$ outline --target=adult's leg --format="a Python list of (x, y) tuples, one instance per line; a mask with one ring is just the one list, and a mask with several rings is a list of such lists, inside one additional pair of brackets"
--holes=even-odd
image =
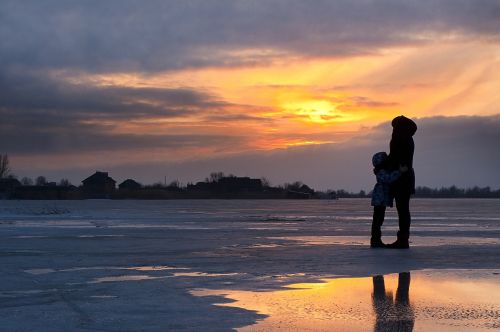
[(400, 240), (408, 242), (410, 233), (411, 216), (410, 213), (409, 204), (410, 198), (410, 194), (401, 194), (395, 196), (396, 206), (398, 214), (399, 225), (398, 240)]
[(397, 241), (391, 244), (387, 245), (387, 248), (404, 249), (409, 248), (409, 237), (410, 231), (411, 217), (409, 208), (410, 194), (397, 194), (395, 197), (397, 211), (398, 211), (399, 226), (399, 230), (397, 236)]

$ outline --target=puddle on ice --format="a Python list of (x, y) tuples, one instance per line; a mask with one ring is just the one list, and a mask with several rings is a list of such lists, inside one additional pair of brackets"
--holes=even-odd
[(125, 237), (125, 235), (115, 234), (113, 235), (81, 235), (76, 237), (81, 238), (106, 238), (121, 237)]
[(165, 266), (158, 265), (160, 266), (134, 266), (130, 267), (108, 266), (82, 267), (77, 267), (57, 270), (49, 268), (32, 269), (24, 270), (24, 272), (35, 275), (39, 275), (52, 273), (59, 272), (75, 272), (80, 271), (103, 270), (122, 270), (145, 271), (154, 271), (177, 270), (186, 270), (190, 268), (181, 267)]
[[(496, 245), (500, 244), (500, 238), (453, 236), (412, 236), (410, 240), (410, 246), (433, 246), (456, 245)], [(268, 237), (269, 240), (279, 240), (296, 241), (302, 245), (344, 245), (367, 246), (369, 245), (369, 239), (365, 236), (287, 236), (285, 237)]]
[(439, 271), (428, 270), (418, 272), (394, 274), (364, 278), (349, 278), (329, 279), (322, 283), (291, 284), (286, 290), (272, 291), (202, 290), (192, 290), (193, 295), (199, 296), (218, 295), (235, 301), (216, 305), (244, 308), (269, 316), (253, 325), (241, 328), (240, 331), (292, 331), (483, 331), (500, 330), (500, 278), (497, 271), (482, 270), (476, 271), (452, 270)]
[(274, 248), (281, 247), (281, 245), (274, 243), (262, 244), (258, 243), (249, 246), (246, 248)]
[(34, 275), (39, 275), (51, 273), (56, 272), (56, 270), (49, 268), (43, 268), (39, 269), (34, 269), (24, 270), (24, 272)]
[(239, 275), (239, 273), (209, 273), (193, 271), (191, 272), (176, 272), (172, 274), (176, 277), (213, 277), (232, 276)]
[(26, 235), (22, 235), (18, 236), (15, 236), (10, 238), (23, 239), (27, 239), (44, 238), (48, 238), (48, 236), (38, 236), (32, 235), (34, 236)]
[(34, 275), (41, 275), (64, 272), (75, 272), (101, 270), (122, 270), (146, 272), (163, 271), (181, 271), (179, 272), (173, 272), (166, 276), (135, 275), (131, 275), (109, 276), (96, 278), (88, 282), (91, 284), (107, 282), (138, 281), (160, 279), (174, 277), (223, 277), (239, 275), (241, 273), (210, 273), (195, 271), (186, 271), (190, 268), (157, 265), (159, 266), (135, 266), (129, 267), (107, 266), (85, 267), (79, 267), (55, 270), (57, 269), (46, 268), (30, 269), (24, 270), (24, 272)]
[(122, 267), (114, 266), (92, 267), (79, 267), (59, 270), (58, 272), (72, 272), (76, 271), (95, 270), (123, 270), (146, 271), (153, 271), (176, 270), (184, 270), (189, 268), (167, 266), (163, 266), (159, 265), (157, 266), (142, 266)]
[(155, 271), (174, 270), (186, 270), (190, 268), (175, 267), (169, 266), (138, 266), (136, 267), (132, 267), (124, 268), (128, 270), (143, 271)]
[(54, 293), (58, 291), (58, 289), (32, 289), (34, 290), (14, 291), (0, 291), (0, 297), (16, 297), (24, 295), (33, 295), (47, 293)]
[(120, 276), (114, 276), (97, 278), (89, 282), (91, 284), (109, 282), (113, 282), (132, 281), (139, 281), (146, 280), (161, 279), (168, 278), (165, 276), (157, 277), (145, 275), (122, 275)]

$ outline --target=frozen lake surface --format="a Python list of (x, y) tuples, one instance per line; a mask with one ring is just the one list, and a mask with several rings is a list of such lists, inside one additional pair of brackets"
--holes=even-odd
[[(368, 199), (344, 199), (336, 201), (316, 200), (305, 201), (255, 200), (134, 201), (89, 200), (85, 201), (0, 201), (0, 309), (2, 331), (65, 331), (170, 331), (174, 330), (213, 331), (248, 330), (371, 331), (398, 330), (409, 331), (490, 331), (500, 328), (500, 200), (412, 200), (412, 233), (410, 250), (369, 249), (368, 245), (371, 213)], [(389, 243), (395, 239), (397, 224), (395, 210), (389, 210), (383, 230), (384, 240)]]

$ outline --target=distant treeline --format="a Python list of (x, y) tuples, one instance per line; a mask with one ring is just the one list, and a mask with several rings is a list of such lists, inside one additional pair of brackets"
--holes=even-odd
[[(225, 174), (221, 172), (213, 172), (203, 181), (184, 185), (177, 181), (173, 181), (168, 184), (164, 181), (149, 185), (144, 185), (132, 179), (128, 179), (117, 185), (116, 181), (106, 172), (97, 171), (82, 181), (82, 185), (76, 186), (71, 184), (69, 180), (63, 178), (59, 182), (49, 181), (43, 176), (39, 176), (34, 180), (25, 176), (19, 180), (11, 171), (8, 156), (0, 154), (0, 199), (78, 199), (97, 198), (120, 199), (210, 199), (214, 198), (231, 199), (334, 199), (345, 198), (370, 198), (372, 193), (362, 190), (358, 192), (350, 192), (342, 189), (338, 190), (318, 191), (299, 181), (276, 186), (272, 186), (268, 180), (264, 178), (258, 179)], [(486, 187), (459, 188), (455, 186), (438, 188), (417, 187), (415, 196), (423, 198), (500, 198), (500, 189), (496, 190)]]
[(58, 182), (48, 180), (41, 175), (34, 180), (27, 178), (23, 178), (19, 181), (16, 177), (11, 175), (0, 179), (0, 199), (29, 199), (45, 200), (84, 199), (208, 199), (300, 199), (319, 198), (321, 193), (298, 181), (280, 186), (272, 186), (266, 178), (258, 179), (246, 177), (239, 177), (218, 172), (211, 173), (204, 181), (184, 185), (177, 181), (173, 181), (168, 184), (159, 182), (151, 185), (144, 185), (132, 179), (127, 179), (116, 186), (116, 181), (106, 172), (96, 172), (82, 181), (82, 185), (74, 186), (66, 178)]
[[(416, 187), (415, 197), (420, 198), (500, 198), (500, 189), (492, 190), (489, 186), (485, 187), (481, 187), (475, 186), (471, 188), (459, 188), (453, 185), (449, 187), (433, 188), (422, 186)], [(344, 190), (331, 190), (327, 192), (329, 196), (340, 198), (366, 198), (371, 197), (371, 192), (366, 192), (362, 190), (359, 192), (351, 192)]]
[(417, 187), (415, 196), (424, 198), (500, 198), (500, 189), (492, 190), (489, 186), (485, 187), (481, 187), (475, 186), (471, 188), (459, 188), (455, 186), (447, 187), (443, 187), (438, 189), (422, 186), (424, 187)]

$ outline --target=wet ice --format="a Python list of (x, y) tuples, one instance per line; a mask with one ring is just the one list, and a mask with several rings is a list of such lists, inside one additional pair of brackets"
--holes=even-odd
[[(70, 330), (205, 330), (224, 331), (238, 328), (251, 329), (280, 317), (271, 304), (281, 302), (288, 292), (298, 291), (294, 285), (322, 285), (352, 278), (370, 281), (373, 275), (386, 275), (387, 290), (395, 292), (397, 288), (392, 281), (399, 272), (411, 271), (410, 301), (414, 303), (414, 331), (435, 329), (433, 323), (440, 322), (441, 327), (459, 323), (467, 330), (489, 330), (498, 328), (498, 302), (489, 303), (479, 299), (478, 305), (443, 303), (422, 295), (425, 288), (419, 277), (440, 281), (439, 287), (458, 278), (492, 299), (497, 299), (500, 262), (500, 205), (497, 200), (413, 200), (412, 248), (406, 252), (368, 249), (371, 209), (368, 200), (353, 199), (333, 201), (227, 201), (223, 200), (203, 201), (0, 201), (0, 315), (9, 318), (1, 323), (9, 331), (33, 330), (42, 323), (46, 331)], [(321, 307), (314, 297), (295, 301), (305, 318), (300, 326), (305, 329), (311, 328), (307, 317), (324, 317), (325, 326), (337, 319), (339, 326), (347, 330), (364, 323), (372, 331), (376, 319), (370, 295), (373, 290), (367, 289), (362, 295), (349, 297), (365, 303), (364, 309), (347, 305), (339, 296), (330, 300), (332, 307)], [(244, 292), (251, 297), (276, 295), (267, 310), (258, 310), (238, 300), (236, 295)], [(384, 239), (388, 242), (395, 238), (396, 214), (390, 209), (384, 229)], [(464, 325), (468, 319), (474, 323)]]

